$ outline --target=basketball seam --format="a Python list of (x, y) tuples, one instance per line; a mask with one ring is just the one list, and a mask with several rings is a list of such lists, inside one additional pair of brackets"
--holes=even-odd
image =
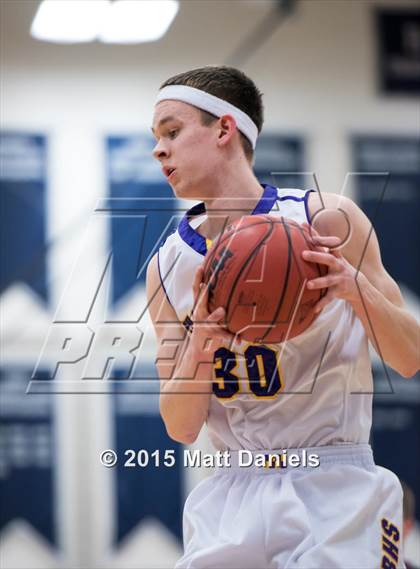
[[(282, 292), (275, 312), (272, 320), (260, 340), (263, 341), (269, 333), (277, 319), (282, 307), (288, 284), (290, 278), (291, 268), (292, 247), (290, 229), (290, 224), (283, 216), (279, 219), (273, 218), (268, 214), (257, 214), (265, 220), (257, 220), (253, 223), (240, 228), (232, 234), (230, 231), (225, 235), (221, 234), (218, 240), (212, 247), (212, 251), (206, 264), (206, 273), (211, 266), (211, 261), (214, 257), (220, 245), (224, 244), (226, 240), (231, 239), (236, 234), (243, 230), (263, 224), (270, 223), (270, 229), (257, 245), (238, 273), (232, 286), (229, 295), (226, 306), (226, 321), (229, 321), (229, 311), (236, 288), (243, 273), (251, 261), (255, 258), (259, 251), (266, 241), (273, 233), (275, 224), (283, 224), (288, 242), (288, 259), (286, 273), (286, 278), (283, 284)], [(310, 249), (309, 241), (305, 232), (299, 223), (294, 220), (290, 220), (292, 226), (299, 230)], [(315, 263), (318, 275), (322, 276), (319, 264)], [(320, 293), (319, 298), (322, 298), (326, 292), (324, 288)], [(209, 282), (211, 279), (211, 275), (209, 275)]]
[[(247, 225), (238, 229), (235, 233), (239, 233), (241, 231), (258, 225), (267, 223), (267, 220), (271, 224), (284, 224), (283, 217), (279, 220), (280, 219), (271, 219), (269, 214), (259, 214), (254, 217), (264, 217), (264, 220), (259, 220), (255, 223), (251, 225)], [(206, 272), (208, 264), (210, 260), (214, 256), (217, 249), (225, 240), (231, 237), (229, 232), (223, 235), (223, 233), (219, 236), (217, 241), (213, 244), (211, 249), (211, 253), (208, 259), (205, 264), (205, 272)], [(299, 226), (298, 222), (293, 221), (295, 220), (289, 220), (294, 222), (298, 226)]]
[(292, 246), (290, 232), (287, 222), (284, 222), (284, 227), (286, 235), (288, 242), (288, 256), (286, 273), (286, 277), (283, 284), (283, 288), (281, 294), (277, 307), (272, 320), (267, 330), (262, 337), (260, 341), (263, 341), (273, 326), (281, 309), (284, 300), (290, 275), (291, 261), (291, 252)]
[(241, 228), (230, 236), (230, 231), (226, 234), (221, 234), (216, 242), (212, 246), (209, 257), (205, 264), (204, 271), (204, 279), (207, 284), (207, 274), (206, 276), (207, 271), (210, 266), (210, 262), (214, 257), (220, 245), (224, 243), (228, 239), (232, 238), (234, 234), (235, 235), (241, 231), (259, 225), (268, 223), (272, 224), (272, 220), (266, 218), (263, 220), (259, 220), (255, 223), (251, 225), (247, 225)]
[[(270, 227), (268, 231), (261, 240), (259, 244), (255, 248), (252, 254), (248, 258), (237, 275), (236, 276), (235, 280), (231, 289), (226, 308), (226, 319), (229, 320), (228, 317), (230, 305), (236, 288), (242, 274), (250, 262), (255, 258), (263, 244), (272, 233), (273, 231), (273, 225), (272, 220), (269, 219)], [(264, 221), (263, 224), (268, 222)]]

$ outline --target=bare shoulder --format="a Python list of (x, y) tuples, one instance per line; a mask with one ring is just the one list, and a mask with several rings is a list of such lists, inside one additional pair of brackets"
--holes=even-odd
[(342, 210), (348, 213), (354, 213), (355, 208), (359, 209), (356, 205), (354, 201), (347, 197), (339, 194), (328, 192), (321, 193), (319, 192), (311, 192), (308, 196), (308, 210), (311, 220), (319, 214), (323, 210)]
[(333, 193), (325, 193), (321, 195), (317, 192), (311, 194), (308, 198), (308, 210), (312, 224), (315, 230), (322, 235), (333, 235), (339, 237), (342, 241), (341, 253), (356, 267), (365, 259), (373, 262), (380, 263), (380, 257), (379, 244), (371, 222), (354, 201), (347, 197)]
[(320, 234), (326, 236), (334, 235), (340, 238), (343, 244), (342, 251), (343, 255), (350, 260), (352, 264), (357, 263), (360, 259), (364, 249), (371, 237), (374, 241), (376, 236), (372, 236), (372, 225), (370, 221), (354, 201), (347, 197), (333, 193), (324, 193), (312, 192), (308, 198), (308, 211), (312, 226)]
[(337, 236), (342, 240), (343, 246), (339, 248), (343, 256), (358, 270), (362, 271), (372, 284), (386, 296), (390, 301), (399, 306), (403, 306), (403, 300), (398, 285), (387, 272), (382, 262), (379, 242), (371, 221), (353, 200), (347, 197), (332, 193), (325, 193), (321, 196), (314, 192), (308, 196), (308, 210), (312, 225), (317, 232), (322, 235), (332, 235)]

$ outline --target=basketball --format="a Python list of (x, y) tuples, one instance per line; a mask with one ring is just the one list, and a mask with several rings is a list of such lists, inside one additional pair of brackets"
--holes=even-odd
[(226, 310), (226, 325), (233, 334), (237, 333), (245, 340), (255, 343), (278, 343), (296, 337), (309, 327), (315, 317), (314, 306), (326, 291), (310, 290), (305, 286), (308, 280), (326, 275), (327, 267), (305, 261), (301, 255), (303, 250), (313, 249), (308, 231), (296, 222), (286, 218), (267, 215), (250, 215), (241, 218), (223, 233), (207, 253), (204, 266), (204, 280), (209, 286), (209, 312), (213, 311), (220, 306)]

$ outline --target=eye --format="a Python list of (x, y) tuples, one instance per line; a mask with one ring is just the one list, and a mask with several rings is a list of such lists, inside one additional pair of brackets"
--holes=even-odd
[(171, 139), (175, 138), (178, 133), (178, 129), (171, 129), (168, 133), (169, 138)]

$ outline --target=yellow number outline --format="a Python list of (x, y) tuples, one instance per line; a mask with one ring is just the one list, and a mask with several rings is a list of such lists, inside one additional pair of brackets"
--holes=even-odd
[[(237, 373), (233, 373), (237, 370), (239, 364), (237, 356), (238, 354), (226, 348), (224, 348), (234, 356), (234, 365), (231, 370), (227, 372), (235, 377), (236, 377), (238, 387), (238, 391), (229, 397), (222, 397), (213, 392), (215, 396), (219, 399), (223, 401), (230, 401), (234, 399), (238, 395), (242, 392), (241, 382), (239, 377), (238, 377)], [(216, 377), (215, 370), (221, 368), (223, 364), (222, 357), (218, 356), (215, 360), (213, 367), (213, 384), (217, 383), (220, 389), (224, 388), (224, 379)], [(220, 387), (220, 381), (223, 381), (223, 388)], [(220, 363), (220, 367), (216, 368), (216, 364)]]
[[(244, 360), (244, 366), (246, 371), (249, 389), (249, 393), (256, 399), (270, 400), (275, 399), (284, 388), (284, 381), (281, 366), (278, 355), (278, 351), (271, 348), (267, 345), (256, 344), (245, 342), (247, 344), (242, 353), (238, 353), (231, 350), (226, 350), (235, 356), (235, 366), (228, 372), (237, 378), (238, 391), (229, 397), (221, 397), (213, 392), (216, 397), (222, 401), (230, 401), (237, 397), (239, 394), (243, 393), (240, 379), (235, 371), (237, 370), (239, 364), (238, 360), (238, 356)], [(274, 354), (276, 370), (279, 378), (279, 386), (273, 395), (257, 395), (251, 388), (252, 381), (250, 377), (247, 363), (246, 352), (250, 346), (263, 348)], [(257, 365), (260, 387), (267, 387), (267, 379), (265, 373), (264, 360), (262, 354), (255, 354), (255, 360)], [(220, 381), (224, 382), (223, 378), (216, 377), (215, 370), (221, 368), (223, 364), (222, 357), (218, 356), (215, 360), (213, 368), (213, 383), (217, 383), (220, 390), (224, 388), (220, 386)], [(217, 364), (219, 367), (215, 368)], [(264, 383), (261, 382), (263, 378)]]

